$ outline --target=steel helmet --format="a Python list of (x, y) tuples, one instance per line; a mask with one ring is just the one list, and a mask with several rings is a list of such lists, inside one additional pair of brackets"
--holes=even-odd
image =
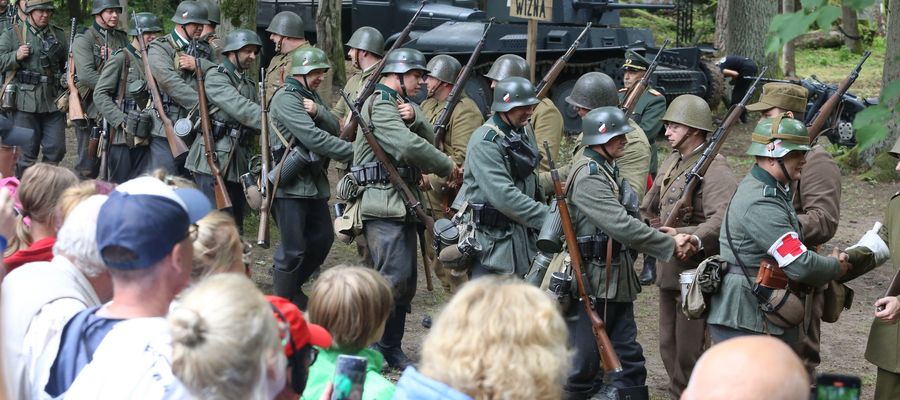
[(27, 0), (25, 3), (25, 13), (29, 13), (35, 10), (41, 9), (42, 10), (56, 10), (52, 0)]
[(306, 75), (314, 70), (331, 68), (326, 55), (323, 50), (313, 47), (305, 47), (295, 50), (292, 54), (292, 67), (290, 71), (291, 75)]
[(580, 77), (576, 82), (569, 96), (565, 97), (566, 102), (571, 105), (590, 110), (601, 107), (610, 107), (618, 105), (617, 89), (615, 83), (612, 78), (605, 74), (600, 72), (588, 72)]
[(118, 0), (93, 0), (91, 15), (96, 15), (101, 13), (107, 9), (118, 9), (120, 13), (122, 11), (122, 7)]
[(668, 107), (662, 121), (678, 123), (693, 128), (709, 132), (713, 130), (713, 126), (710, 108), (707, 102), (698, 96), (689, 94), (676, 97)]
[(384, 54), (384, 39), (382, 34), (376, 29), (368, 26), (364, 26), (357, 29), (345, 45), (349, 47), (366, 51), (377, 55), (382, 58)]
[(494, 90), (493, 101), (491, 107), (491, 111), (498, 112), (507, 112), (516, 107), (527, 106), (532, 106), (537, 104), (541, 101), (536, 97), (535, 88), (529, 80), (519, 77), (509, 77), (498, 82)]
[(462, 68), (461, 63), (456, 59), (447, 55), (436, 55), (428, 62), (427, 67), (429, 71), (428, 75), (446, 83), (454, 84)]
[(266, 30), (267, 32), (276, 34), (287, 37), (296, 38), (305, 38), (303, 19), (300, 16), (293, 12), (289, 11), (282, 11), (274, 16)]
[(500, 81), (509, 77), (520, 77), (528, 79), (530, 76), (530, 70), (527, 61), (523, 58), (519, 56), (511, 54), (505, 54), (496, 59), (493, 63), (488, 73), (483, 76), (496, 81)]
[(633, 129), (628, 122), (623, 111), (617, 107), (611, 107), (607, 106), (594, 109), (587, 113), (583, 119), (582, 124), (583, 129), (582, 144), (586, 146), (605, 144), (614, 137), (626, 134), (632, 131)]
[(246, 29), (236, 29), (228, 34), (225, 39), (224, 45), (222, 49), (222, 53), (237, 51), (246, 46), (251, 45), (257, 46), (261, 49), (262, 44), (257, 34), (253, 31)]
[(209, 23), (207, 9), (204, 5), (197, 2), (188, 0), (189, 1), (183, 1), (178, 5), (174, 14), (171, 20), (177, 24), (181, 25), (194, 23), (204, 25)]
[(425, 73), (429, 73), (426, 63), (425, 56), (418, 50), (407, 48), (399, 48), (388, 53), (384, 61), (384, 67), (381, 74), (396, 73), (403, 74), (412, 70), (421, 70)]
[(207, 8), (208, 18), (207, 18), (209, 22), (216, 25), (220, 24), (220, 19), (221, 15), (219, 6), (212, 0), (196, 0)]
[(763, 119), (756, 126), (751, 137), (752, 143), (745, 154), (750, 155), (777, 158), (781, 158), (793, 151), (807, 151), (811, 150), (807, 129), (804, 124), (800, 121), (784, 117), (784, 113), (775, 117)]
[(137, 27), (140, 26), (142, 32), (146, 33), (151, 32), (163, 32), (162, 25), (155, 14), (148, 12), (142, 12), (140, 13), (136, 13), (129, 29), (129, 35), (134, 36), (138, 36)]

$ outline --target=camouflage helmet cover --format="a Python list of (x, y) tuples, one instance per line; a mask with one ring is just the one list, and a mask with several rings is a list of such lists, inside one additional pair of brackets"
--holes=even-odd
[(292, 54), (292, 66), (290, 71), (291, 75), (306, 75), (315, 70), (322, 69), (329, 69), (331, 68), (326, 55), (321, 49), (313, 47), (305, 47), (295, 50)]
[(428, 75), (446, 83), (454, 84), (462, 68), (461, 63), (456, 59), (447, 55), (436, 55), (428, 62), (427, 67), (429, 71)]
[(507, 112), (516, 107), (529, 106), (537, 105), (540, 101), (536, 96), (535, 89), (531, 82), (527, 79), (520, 77), (509, 77), (498, 82), (494, 90), (493, 97), (493, 102), (491, 106), (491, 111), (498, 112)]
[(750, 155), (777, 158), (782, 158), (792, 151), (809, 151), (811, 147), (807, 129), (802, 122), (794, 119), (788, 118), (782, 113), (775, 117), (763, 119), (756, 125), (751, 138), (752, 142), (745, 154)]
[(692, 95), (682, 95), (675, 98), (668, 107), (662, 120), (666, 122), (673, 122), (704, 131), (709, 132), (713, 130), (713, 126), (710, 108), (707, 102), (698, 96)]
[(576, 82), (569, 96), (565, 97), (566, 102), (571, 105), (589, 110), (601, 107), (607, 107), (616, 106), (618, 103), (617, 91), (615, 83), (612, 78), (605, 74), (600, 72), (588, 72), (580, 77)]
[(582, 144), (586, 146), (601, 145), (609, 142), (612, 138), (626, 134), (634, 129), (630, 125), (623, 111), (617, 107), (601, 107), (590, 111), (585, 116), (582, 121)]

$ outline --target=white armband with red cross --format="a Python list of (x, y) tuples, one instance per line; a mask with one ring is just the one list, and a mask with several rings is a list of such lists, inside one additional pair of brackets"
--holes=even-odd
[(784, 268), (794, 261), (807, 251), (806, 246), (800, 241), (799, 236), (796, 232), (788, 232), (782, 236), (771, 245), (767, 252), (767, 253), (775, 259), (780, 268)]

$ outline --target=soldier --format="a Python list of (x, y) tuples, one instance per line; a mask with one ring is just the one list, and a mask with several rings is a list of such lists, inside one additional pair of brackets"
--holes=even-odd
[[(688, 256), (696, 251), (696, 239), (687, 234), (670, 232), (674, 237), (651, 228), (636, 218), (637, 204), (627, 204), (623, 201), (621, 188), (624, 182), (618, 173), (615, 160), (625, 154), (626, 134), (632, 129), (621, 110), (616, 107), (600, 107), (589, 112), (583, 119), (583, 154), (573, 166), (566, 190), (573, 226), (579, 239), (579, 247), (598, 250), (582, 253), (590, 296), (603, 301), (595, 306), (603, 319), (615, 352), (619, 356), (623, 371), (607, 375), (608, 384), (598, 388), (595, 384), (601, 380), (598, 352), (588, 316), (580, 306), (576, 307), (578, 318), (569, 321), (569, 341), (575, 349), (572, 369), (564, 389), (569, 398), (586, 398), (599, 391), (597, 398), (616, 399), (617, 390), (629, 388), (631, 392), (643, 392), (638, 398), (647, 398), (645, 361), (641, 346), (637, 341), (637, 329), (634, 318), (633, 303), (641, 289), (633, 268), (634, 258), (630, 249), (634, 249), (668, 261), (673, 255)], [(606, 261), (607, 246), (612, 246), (613, 258)]]
[(11, 114), (15, 125), (35, 130), (30, 144), (23, 146), (21, 155), (17, 164), (16, 176), (21, 176), (24, 170), (36, 162), (39, 152), (43, 152), (42, 162), (57, 165), (65, 156), (65, 115), (57, 109), (56, 100), (62, 92), (60, 79), (64, 73), (68, 50), (68, 44), (63, 30), (49, 23), (55, 8), (52, 0), (29, 0), (26, 4), (27, 19), (19, 22), (11, 29), (5, 31), (0, 39), (0, 70), (4, 71), (16, 86), (15, 109)]
[[(562, 139), (564, 122), (561, 114), (550, 98), (543, 98), (535, 108), (529, 122), (531, 126), (540, 151), (543, 157), (540, 163), (540, 171), (549, 171), (548, 159), (543, 146), (544, 141), (549, 142), (551, 154), (554, 160), (558, 159), (560, 146)], [(491, 88), (494, 89), (498, 82), (508, 77), (520, 77), (530, 79), (530, 69), (526, 60), (519, 56), (510, 54), (500, 56), (494, 61), (488, 73), (483, 76), (491, 80)]]
[[(755, 61), (747, 57), (730, 55), (721, 58), (716, 63), (725, 78), (730, 78), (730, 82), (734, 87), (732, 91), (729, 106), (737, 104), (741, 101), (749, 89), (753, 81), (752, 79), (746, 79), (744, 78), (758, 75), (758, 67)], [(745, 112), (739, 117), (742, 123), (747, 123), (747, 113), (750, 109), (745, 109)]]
[[(461, 91), (459, 100), (448, 121), (443, 142), (443, 150), (454, 162), (458, 167), (462, 167), (465, 160), (466, 150), (472, 132), (485, 121), (475, 102)], [(454, 58), (446, 55), (437, 55), (430, 60), (427, 66), (429, 72), (425, 79), (428, 98), (421, 104), (421, 108), (429, 122), (433, 125), (447, 104), (448, 97), (462, 68), (460, 62)], [(421, 187), (427, 198), (434, 218), (450, 218), (449, 207), (459, 189), (458, 182), (449, 182), (435, 174), (423, 175)], [(467, 280), (465, 275), (459, 276), (450, 273), (442, 265), (434, 253), (433, 243), (434, 237), (433, 232), (425, 231), (428, 259), (424, 261), (432, 264), (432, 269), (441, 281), (448, 292), (452, 293)]]
[[(163, 29), (158, 18), (151, 13), (136, 13), (129, 31), (132, 40), (123, 48), (114, 53), (100, 74), (93, 95), (93, 101), (100, 116), (106, 119), (111, 130), (109, 152), (107, 157), (108, 179), (113, 182), (122, 183), (138, 176), (146, 171), (150, 160), (149, 147), (149, 125), (145, 131), (137, 132), (140, 114), (150, 113), (146, 106), (150, 97), (147, 87), (141, 55), (138, 49), (139, 45), (137, 27), (140, 26), (145, 43), (151, 43)], [(130, 132), (126, 126), (129, 113), (138, 118), (133, 121)], [(121, 81), (123, 69), (127, 69), (127, 81)], [(123, 99), (121, 106), (117, 102), (121, 91)]]
[[(814, 249), (828, 242), (835, 235), (840, 218), (841, 180), (841, 172), (831, 155), (823, 146), (813, 143), (812, 150), (806, 153), (806, 163), (801, 179), (791, 183), (790, 190), (792, 203), (802, 230), (803, 243), (810, 249)], [(770, 118), (782, 113), (791, 118), (804, 121), (808, 93), (806, 88), (798, 85), (776, 82), (764, 84), (759, 102), (747, 106), (747, 111), (760, 111), (760, 118)], [(809, 303), (800, 334), (800, 339), (795, 349), (812, 376), (821, 360), (819, 352), (819, 342), (821, 331), (821, 319), (825, 304), (824, 286), (818, 286), (807, 299)]]
[[(357, 29), (345, 45), (349, 48), (347, 54), (353, 66), (360, 70), (349, 78), (345, 86), (344, 90), (352, 100), (358, 96), (359, 92), (370, 77), (378, 63), (384, 56), (384, 40), (382, 34), (375, 28), (365, 26)], [(334, 114), (346, 124), (350, 117), (347, 105), (339, 99), (333, 109)]]
[(212, 0), (200, 0), (199, 2), (207, 7), (208, 19), (209, 23), (204, 25), (200, 38), (200, 41), (206, 42), (212, 50), (213, 54), (213, 61), (220, 64), (223, 60), (223, 54), (224, 41), (216, 34), (216, 27), (220, 24), (221, 14), (218, 4)]
[[(276, 55), (271, 59), (266, 72), (266, 86), (271, 89), (266, 93), (273, 93), (284, 84), (285, 77), (290, 75), (292, 58), (291, 53), (296, 49), (311, 47), (309, 43), (305, 38), (303, 21), (298, 15), (290, 11), (282, 11), (274, 16), (266, 30), (270, 35), (270, 40), (274, 43)], [(271, 101), (271, 97), (265, 101)]]
[[(656, 142), (659, 135), (663, 130), (663, 125), (660, 119), (666, 110), (666, 101), (662, 94), (649, 86), (639, 99), (636, 105), (631, 118), (640, 125), (646, 136), (650, 147), (649, 150), (650, 158), (649, 173), (655, 178), (658, 165), (658, 152)], [(646, 59), (632, 50), (628, 50), (625, 55), (626, 60), (622, 67), (624, 72), (623, 81), (624, 87), (619, 90), (619, 99), (621, 103), (629, 90), (641, 80), (651, 63)], [(652, 285), (656, 280), (656, 261), (651, 257), (645, 256), (640, 279), (642, 285)], [(645, 190), (637, 188), (642, 194)], [(634, 178), (644, 178), (644, 176), (637, 176)]]
[[(301, 309), (305, 309), (308, 297), (299, 289), (323, 263), (335, 238), (327, 201), (330, 196), (329, 185), (323, 161), (318, 161), (311, 161), (294, 176), (282, 175), (275, 193), (272, 212), (281, 235), (281, 244), (274, 254), (273, 281), (275, 295), (289, 299)], [(276, 92), (271, 101), (269, 141), (273, 148), (273, 160), (281, 160), (285, 151), (304, 153), (314, 153), (319, 156), (347, 161), (354, 155), (351, 144), (335, 137), (339, 130), (338, 120), (329, 110), (316, 91), (322, 82), (330, 65), (323, 51), (312, 46), (292, 52), (291, 70), (283, 87)], [(284, 164), (293, 161), (281, 161), (281, 171), (285, 170)]]
[(87, 124), (81, 125), (75, 124), (78, 156), (74, 168), (81, 178), (93, 178), (97, 176), (99, 165), (99, 159), (89, 157), (89, 144), (93, 128), (99, 125), (102, 117), (93, 101), (92, 95), (100, 75), (111, 54), (125, 46), (128, 42), (126, 32), (116, 29), (122, 10), (119, 0), (94, 0), (91, 13), (94, 17), (94, 23), (82, 33), (76, 35), (72, 43), (72, 48), (75, 64), (76, 84), (83, 101), (83, 106), (88, 117)]
[(8, 0), (0, 0), (0, 32), (5, 32), (7, 29), (16, 24), (19, 19), (18, 16), (19, 11), (16, 6), (14, 1), (12, 5)]
[[(803, 232), (789, 196), (789, 185), (798, 179), (805, 168), (805, 153), (810, 150), (806, 127), (800, 122), (781, 115), (767, 119), (757, 123), (747, 155), (755, 156), (756, 162), (739, 186), (728, 208), (719, 239), (722, 257), (729, 265), (728, 274), (723, 277), (719, 293), (713, 295), (707, 321), (714, 344), (739, 335), (766, 334), (777, 336), (789, 344), (796, 344), (798, 331), (797, 326), (802, 318), (803, 310), (802, 300), (810, 290), (809, 285), (816, 286), (845, 275), (850, 265), (845, 261), (839, 261), (837, 248), (830, 257), (819, 256), (802, 244)], [(756, 276), (763, 280), (758, 286), (752, 284)], [(790, 292), (784, 291), (785, 282), (789, 282)], [(764, 266), (768, 268), (760, 275), (757, 270)]]
[(659, 265), (659, 340), (660, 355), (669, 377), (669, 391), (672, 398), (679, 398), (687, 385), (693, 367), (703, 351), (706, 325), (703, 319), (688, 320), (681, 311), (681, 306), (679, 274), (687, 270), (696, 268), (703, 259), (719, 252), (719, 230), (727, 205), (737, 186), (737, 182), (724, 156), (717, 155), (692, 195), (692, 209), (684, 211), (672, 209), (685, 187), (687, 174), (697, 162), (709, 144), (706, 140), (709, 133), (714, 130), (709, 105), (702, 98), (692, 95), (683, 95), (674, 99), (662, 119), (665, 125), (665, 135), (674, 151), (663, 161), (661, 171), (664, 171), (654, 182), (641, 206), (641, 212), (645, 219), (665, 219), (673, 212), (685, 212), (684, 216), (678, 218), (675, 230), (693, 235), (701, 245), (697, 255), (687, 260), (663, 262)]
[[(407, 313), (411, 312), (411, 302), (416, 290), (416, 257), (417, 226), (398, 191), (387, 181), (386, 172), (376, 158), (360, 128), (353, 146), (354, 150), (352, 174), (363, 189), (358, 200), (364, 233), (374, 266), (393, 286), (395, 299), (395, 308), (387, 320), (382, 338), (375, 346), (384, 356), (389, 365), (394, 368), (404, 368), (411, 364), (401, 347)], [(451, 159), (433, 146), (433, 130), (420, 108), (407, 100), (408, 96), (417, 92), (427, 71), (425, 57), (418, 50), (399, 48), (386, 55), (381, 81), (362, 107), (360, 126), (364, 124), (371, 126), (380, 145), (417, 197), (422, 198), (417, 187), (422, 173), (435, 173), (456, 180), (460, 172)]]
[[(228, 34), (222, 49), (223, 61), (218, 67), (211, 69), (204, 77), (206, 94), (209, 101), (210, 113), (211, 139), (215, 146), (216, 160), (233, 206), (229, 210), (237, 225), (242, 230), (246, 201), (240, 181), (240, 176), (249, 171), (250, 147), (259, 132), (261, 112), (256, 82), (252, 81), (247, 73), (251, 72), (262, 44), (255, 32), (245, 29), (236, 29)], [(184, 166), (191, 171), (198, 188), (208, 196), (211, 202), (215, 202), (215, 181), (207, 160), (204, 140), (194, 140)]]
[[(159, 37), (148, 45), (148, 55), (152, 73), (159, 88), (167, 115), (173, 121), (187, 117), (197, 106), (199, 102), (194, 71), (196, 63), (196, 57), (201, 59), (201, 68), (206, 70), (215, 65), (210, 61), (211, 50), (208, 46), (198, 41), (204, 25), (208, 23), (206, 6), (190, 0), (179, 3), (172, 20), (176, 24), (172, 34)], [(155, 115), (153, 134), (150, 144), (151, 157), (150, 168), (154, 170), (162, 167), (170, 174), (176, 174), (184, 166), (176, 163), (166, 138), (161, 120)]]

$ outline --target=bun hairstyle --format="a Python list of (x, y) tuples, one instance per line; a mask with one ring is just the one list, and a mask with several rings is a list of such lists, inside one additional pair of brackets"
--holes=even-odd
[(206, 323), (202, 316), (194, 310), (182, 307), (179, 307), (171, 312), (169, 318), (171, 332), (173, 343), (176, 342), (181, 344), (187, 348), (194, 348), (202, 345), (205, 341), (208, 328)]

